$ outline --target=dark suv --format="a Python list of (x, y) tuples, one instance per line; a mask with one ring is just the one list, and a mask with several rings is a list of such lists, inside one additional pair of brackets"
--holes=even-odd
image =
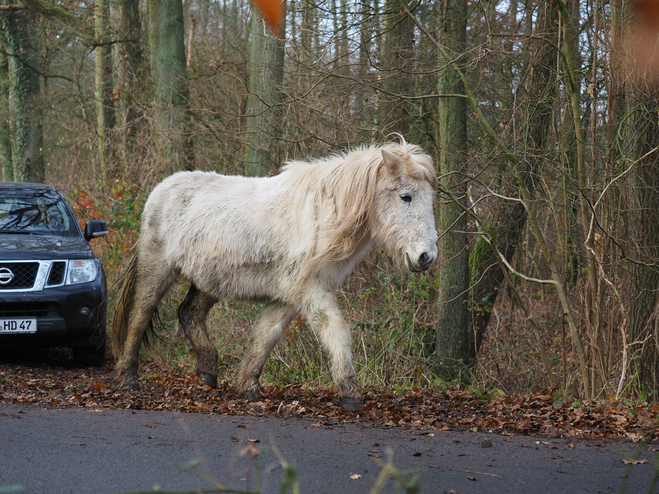
[(107, 234), (107, 223), (101, 220), (89, 220), (82, 231), (71, 208), (62, 193), (54, 187), (41, 184), (9, 183), (0, 182), (0, 350), (22, 347), (45, 347), (66, 346), (72, 348), (74, 361), (79, 364), (101, 366), (105, 362), (107, 295), (106, 279), (100, 261), (94, 256), (88, 241)]

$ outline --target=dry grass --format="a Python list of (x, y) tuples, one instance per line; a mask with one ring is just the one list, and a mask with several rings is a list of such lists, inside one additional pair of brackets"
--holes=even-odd
[[(430, 299), (430, 294), (420, 288), (434, 274), (418, 275), (400, 274), (386, 262), (386, 268), (373, 264), (378, 255), (372, 255), (359, 266), (338, 293), (338, 300), (353, 331), (353, 349), (356, 365), (362, 384), (379, 388), (409, 388), (415, 385), (429, 386), (433, 384), (430, 366), (434, 338), (432, 320), (433, 304), (420, 295), (419, 290)], [(330, 366), (317, 337), (307, 324), (303, 316), (295, 319), (274, 351), (264, 371), (263, 381), (283, 386), (302, 383), (312, 387), (331, 385)], [(231, 380), (248, 346), (250, 329), (258, 318), (263, 305), (242, 302), (224, 301), (217, 304), (209, 314), (208, 325), (210, 336), (220, 355), (220, 377)], [(175, 336), (175, 309), (185, 296), (186, 286), (180, 286), (163, 301), (160, 310), (166, 334), (163, 348), (171, 359), (190, 358), (178, 348), (183, 342)]]
[[(549, 386), (546, 371), (539, 357), (537, 341), (528, 322), (504, 289), (496, 304), (494, 313), (472, 372), (453, 383), (445, 383), (432, 372), (436, 325), (436, 287), (439, 281), (434, 270), (421, 274), (402, 272), (377, 250), (360, 263), (337, 293), (338, 301), (353, 332), (353, 349), (355, 364), (363, 384), (377, 388), (409, 389), (415, 386), (467, 386), (485, 391), (502, 390), (511, 393), (539, 392)], [(113, 313), (114, 302), (122, 272), (139, 233), (139, 216), (146, 192), (116, 183), (113, 187), (75, 190), (70, 196), (81, 222), (93, 217), (112, 219), (110, 236), (93, 242), (94, 251), (103, 261), (110, 285), (109, 318)], [(262, 381), (282, 386), (302, 383), (312, 387), (331, 386), (329, 364), (318, 339), (302, 317), (298, 317), (276, 348), (264, 371)], [(576, 394), (579, 377), (569, 335), (564, 340), (561, 314), (556, 297), (552, 290), (530, 285), (520, 287), (540, 328), (557, 383), (567, 392)], [(226, 301), (217, 304), (210, 313), (208, 324), (211, 339), (219, 350), (220, 378), (232, 380), (248, 345), (250, 329), (258, 317), (262, 306), (255, 304)], [(192, 368), (192, 358), (182, 337), (176, 334), (176, 309), (188, 290), (183, 283), (171, 291), (161, 304), (159, 311), (162, 322), (161, 340), (149, 355), (185, 369)]]

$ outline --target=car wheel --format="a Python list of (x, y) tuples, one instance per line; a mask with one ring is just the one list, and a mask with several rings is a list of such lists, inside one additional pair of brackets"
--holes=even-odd
[(73, 348), (73, 359), (75, 364), (81, 366), (85, 366), (102, 367), (105, 363), (106, 359), (107, 343), (104, 338), (101, 343), (91, 347)]

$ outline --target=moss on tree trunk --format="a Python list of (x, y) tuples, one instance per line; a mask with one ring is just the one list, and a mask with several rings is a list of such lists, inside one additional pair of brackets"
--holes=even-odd
[[(463, 368), (471, 365), (474, 353), (473, 336), (468, 315), (467, 296), (469, 285), (468, 254), (466, 234), (467, 218), (459, 204), (449, 200), (441, 204), (438, 209), (439, 249), (441, 260), (439, 265), (438, 308), (436, 355), (437, 372), (447, 378), (456, 377)], [(467, 138), (466, 115), (466, 102), (464, 98), (446, 97), (439, 99), (438, 115), (439, 125), (439, 171), (442, 176), (440, 185), (458, 201), (465, 200), (465, 165)], [(440, 4), (440, 41), (453, 53), (464, 53), (466, 38), (466, 4), (461, 0), (443, 0)], [(439, 65), (445, 67), (439, 75), (438, 94), (464, 94), (464, 86), (459, 75), (447, 61), (440, 57)]]
[(43, 144), (41, 94), (41, 78), (39, 74), (36, 40), (33, 31), (34, 14), (28, 11), (2, 12), (1, 17), (8, 57), (9, 75), (9, 102), (10, 130), (14, 181), (41, 182), (45, 179), (45, 170), (42, 152)]

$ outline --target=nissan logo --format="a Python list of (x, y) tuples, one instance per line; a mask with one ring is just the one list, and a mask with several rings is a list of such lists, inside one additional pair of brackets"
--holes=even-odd
[(1, 285), (5, 285), (9, 283), (13, 280), (15, 276), (14, 274), (10, 269), (6, 268), (0, 268), (0, 283)]

